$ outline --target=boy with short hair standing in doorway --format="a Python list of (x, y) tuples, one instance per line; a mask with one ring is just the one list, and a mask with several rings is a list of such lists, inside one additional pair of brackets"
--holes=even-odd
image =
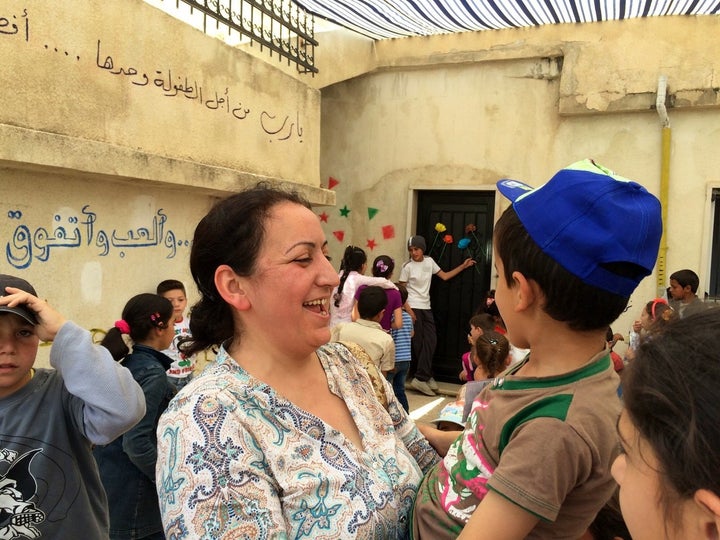
[(457, 267), (447, 272), (443, 271), (431, 257), (425, 255), (426, 243), (424, 237), (415, 235), (408, 240), (408, 249), (410, 256), (410, 260), (404, 263), (398, 281), (408, 289), (408, 303), (414, 314), (414, 334), (412, 338), (412, 360), (410, 372), (414, 371), (414, 377), (410, 383), (410, 387), (426, 395), (434, 396), (438, 386), (433, 377), (432, 363), (437, 341), (437, 337), (434, 319), (430, 304), (430, 289), (432, 276), (436, 275), (446, 281), (458, 275), (461, 271), (474, 265), (476, 261), (471, 258), (467, 258)]

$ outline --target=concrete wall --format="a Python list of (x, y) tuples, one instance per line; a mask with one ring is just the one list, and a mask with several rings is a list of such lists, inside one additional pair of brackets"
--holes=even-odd
[(44, 2), (3, 1), (0, 10), (3, 25), (0, 34), (0, 160), (0, 272), (20, 275), (35, 285), (40, 295), (86, 328), (108, 328), (120, 315), (124, 303), (135, 293), (152, 291), (161, 279), (178, 278), (186, 282), (191, 302), (197, 297), (191, 285), (187, 261), (194, 227), (216, 198), (263, 180), (297, 188), (314, 203), (333, 204), (335, 194), (320, 187), (320, 92), (265, 62), (213, 39), (139, 0)]
[[(693, 267), (706, 281), (709, 269), (710, 211), (709, 188), (720, 185), (720, 108), (720, 57), (712, 54), (720, 45), (718, 17), (669, 17), (579, 25), (560, 25), (524, 29), (381, 41), (376, 44), (377, 65), (370, 73), (323, 88), (321, 174), (326, 182), (332, 176), (338, 206), (325, 210), (332, 254), (339, 258), (345, 245), (352, 243), (365, 247), (370, 257), (383, 253), (405, 261), (404, 240), (414, 232), (414, 189), (492, 189), (497, 179), (510, 176), (538, 186), (564, 165), (589, 157), (646, 186), (653, 193), (660, 194), (661, 125), (655, 106), (659, 75), (668, 75), (668, 108), (671, 128), (667, 271)], [(625, 332), (645, 301), (654, 297), (659, 286), (656, 275), (645, 279), (631, 300), (632, 308), (616, 324)], [(501, 196), (497, 213), (507, 206)]]

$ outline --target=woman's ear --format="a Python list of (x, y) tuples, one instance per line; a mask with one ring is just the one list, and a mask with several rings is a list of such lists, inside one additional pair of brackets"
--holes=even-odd
[(707, 489), (701, 489), (696, 491), (693, 498), (695, 503), (701, 508), (701, 526), (704, 533), (704, 537), (709, 540), (718, 540), (720, 537), (720, 496)]
[(216, 269), (214, 278), (216, 287), (221, 297), (231, 306), (240, 311), (247, 310), (252, 306), (245, 290), (246, 279), (237, 275), (233, 269), (227, 265), (221, 265)]

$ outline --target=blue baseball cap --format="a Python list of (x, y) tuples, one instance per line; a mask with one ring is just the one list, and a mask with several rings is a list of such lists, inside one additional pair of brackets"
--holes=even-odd
[[(498, 190), (513, 202), (513, 207), (531, 237), (544, 253), (585, 283), (617, 295), (629, 297), (642, 279), (651, 274), (656, 262), (662, 230), (661, 205), (658, 199), (638, 183), (620, 176), (586, 158), (561, 170), (545, 184), (536, 188), (515, 180), (503, 179), (497, 183)], [(625, 270), (618, 274), (613, 270), (619, 262)]]

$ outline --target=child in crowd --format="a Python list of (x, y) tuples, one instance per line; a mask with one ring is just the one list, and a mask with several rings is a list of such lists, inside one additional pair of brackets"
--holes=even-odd
[[(127, 370), (113, 360), (107, 349), (93, 344), (90, 333), (67, 320), (37, 296), (35, 289), (23, 278), (0, 274), (0, 539), (75, 538), (98, 540), (108, 539), (108, 510), (107, 499), (91, 451), (93, 444), (106, 444), (133, 426), (146, 413), (142, 390)], [(50, 364), (54, 369), (33, 368), (40, 340), (53, 342), (50, 352)]]
[(678, 319), (677, 314), (664, 298), (657, 298), (650, 301), (644, 306), (639, 320), (634, 322), (632, 331), (637, 333), (637, 337), (630, 340), (632, 344), (626, 351), (626, 360), (630, 361), (634, 359), (639, 344), (646, 340), (651, 339), (656, 335), (664, 330), (667, 326)]
[(353, 309), (355, 302), (355, 292), (360, 285), (372, 285), (384, 288), (395, 289), (396, 287), (393, 283), (383, 277), (377, 277), (365, 276), (367, 261), (366, 253), (362, 248), (355, 246), (347, 246), (343, 255), (338, 276), (340, 280), (338, 285), (333, 291), (330, 309), (330, 328), (342, 322), (351, 322)]
[(395, 347), (392, 337), (382, 329), (379, 322), (384, 314), (387, 303), (387, 298), (382, 288), (375, 286), (367, 287), (360, 293), (357, 306), (360, 317), (357, 321), (347, 323), (340, 323), (331, 329), (331, 341), (353, 342), (362, 347), (372, 360), (383, 376), (387, 377), (389, 372), (394, 370), (395, 354)]
[[(414, 333), (412, 317), (404, 307), (401, 311), (402, 325), (398, 328), (391, 328), (391, 336), (395, 345), (395, 366), (394, 371), (389, 374), (388, 379), (392, 384), (394, 393), (400, 403), (406, 412), (409, 412), (409, 404), (405, 390), (405, 384), (407, 373), (409, 369), (411, 361), (411, 341)], [(403, 284), (397, 283), (398, 289), (401, 296), (401, 300), (403, 307), (406, 304), (408, 295), (407, 289)]]
[[(155, 484), (155, 467), (157, 459), (157, 442), (156, 431), (159, 419), (175, 392), (165, 373), (172, 360), (161, 351), (167, 349), (174, 336), (172, 321), (175, 315), (171, 301), (158, 295), (144, 293), (135, 296), (128, 301), (123, 310), (122, 317), (107, 333), (101, 344), (108, 349), (116, 360), (123, 359), (122, 364), (142, 388), (147, 406), (145, 416), (129, 431), (108, 444), (96, 446), (93, 452), (99, 468), (101, 478), (109, 499), (110, 517), (110, 539), (115, 540), (164, 540), (164, 536)], [(133, 341), (133, 349), (131, 355), (123, 337), (127, 333)]]
[(467, 268), (473, 266), (475, 262), (472, 258), (468, 258), (455, 268), (447, 272), (443, 271), (431, 257), (424, 255), (426, 248), (425, 239), (421, 236), (412, 236), (408, 241), (408, 249), (411, 259), (405, 263), (402, 268), (399, 281), (407, 287), (408, 293), (408, 303), (414, 314), (414, 335), (412, 341), (412, 367), (414, 367), (414, 377), (410, 384), (412, 388), (426, 395), (434, 396), (438, 386), (433, 377), (432, 361), (437, 341), (437, 337), (434, 319), (430, 304), (430, 289), (432, 276), (436, 275), (446, 281), (454, 277)]
[(510, 345), (505, 335), (489, 330), (478, 337), (473, 348), (475, 363), (474, 378), (464, 385), (463, 410), (463, 422), (469, 415), (475, 398), (484, 387), (507, 368), (510, 363)]
[(671, 274), (669, 280), (670, 305), (678, 312), (679, 319), (704, 310), (711, 306), (706, 304), (696, 295), (699, 287), (699, 276), (693, 271), (689, 269), (682, 269)]
[[(395, 288), (386, 288), (385, 293), (387, 297), (387, 305), (383, 316), (380, 322), (381, 327), (388, 332), (393, 328), (400, 328), (403, 322), (402, 315), (403, 303), (399, 291)], [(373, 277), (389, 280), (392, 276), (394, 270), (395, 264), (393, 259), (386, 255), (380, 255), (373, 260), (372, 271)], [(357, 289), (355, 295), (356, 302), (353, 311), (352, 320), (356, 320), (360, 317), (357, 311), (357, 300), (361, 291), (367, 286), (361, 284)]]
[(190, 327), (190, 317), (185, 315), (187, 304), (187, 297), (184, 284), (180, 280), (170, 279), (158, 283), (156, 290), (157, 294), (169, 300), (173, 307), (173, 319), (174, 337), (169, 347), (162, 352), (172, 359), (172, 363), (167, 372), (169, 380), (178, 391), (192, 379), (196, 365), (196, 356), (188, 357), (178, 348), (178, 344), (191, 336)]
[(438, 430), (443, 431), (460, 431), (464, 428), (464, 423), (462, 419), (463, 408), (461, 400), (446, 404), (441, 410), (438, 417), (433, 422)]
[(514, 180), (500, 180), (497, 188), (513, 202), (496, 223), (493, 240), (498, 277), (495, 300), (505, 322), (509, 341), (531, 350), (529, 357), (500, 374), (480, 392), (459, 438), (425, 425), (422, 431), (444, 459), (427, 474), (416, 499), (413, 517), (413, 538), (440, 540), (448, 538), (498, 539), (580, 538), (616, 487), (608, 470), (618, 451), (615, 424), (621, 405), (616, 393), (618, 381), (608, 354), (605, 336), (607, 326), (621, 314), (638, 283), (653, 271), (662, 230), (660, 201), (641, 186), (587, 160), (558, 171), (547, 183), (535, 189)]
[(720, 333), (720, 310), (712, 309), (684, 318), (669, 326), (658, 336), (641, 344), (635, 360), (626, 369), (624, 377), (624, 408), (617, 425), (623, 451), (612, 465), (612, 473), (619, 486), (619, 498), (621, 510), (633, 540), (696, 540), (717, 539), (720, 533), (720, 405), (717, 398), (717, 390), (720, 385), (720, 355), (717, 345), (717, 337)]
[(461, 360), (462, 369), (459, 375), (459, 379), (463, 382), (474, 380), (474, 374), (476, 365), (477, 365), (474, 357), (475, 353), (475, 344), (478, 338), (486, 331), (492, 331), (494, 326), (494, 322), (492, 318), (489, 314), (484, 313), (472, 316), (469, 322), (470, 331), (467, 337), (470, 346), (470, 350), (462, 355)]

